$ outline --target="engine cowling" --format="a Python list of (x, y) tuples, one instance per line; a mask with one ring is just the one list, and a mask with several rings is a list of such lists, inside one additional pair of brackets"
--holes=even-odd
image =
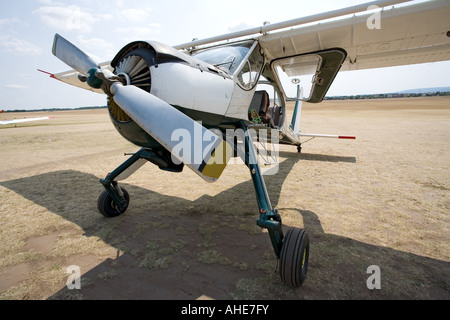
[[(182, 111), (188, 111), (190, 116), (195, 120), (213, 119), (209, 125), (213, 126), (219, 124), (228, 107), (232, 96), (234, 81), (228, 76), (220, 73), (218, 69), (204, 62), (164, 44), (152, 41), (148, 42), (138, 41), (129, 44), (119, 51), (116, 57), (112, 60), (111, 65), (114, 69), (113, 73), (122, 78), (122, 82), (126, 85), (133, 85), (156, 96)], [(123, 137), (137, 145), (150, 148), (157, 148), (161, 147), (154, 139), (138, 126), (113, 100), (109, 98), (108, 107), (111, 119), (116, 128)], [(204, 116), (205, 113), (213, 113), (214, 117)]]

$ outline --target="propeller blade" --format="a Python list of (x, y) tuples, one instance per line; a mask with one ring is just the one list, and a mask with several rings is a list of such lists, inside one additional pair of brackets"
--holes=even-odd
[(111, 88), (114, 100), (134, 121), (163, 146), (172, 153), (175, 158), (182, 162), (207, 181), (212, 182), (216, 181), (222, 173), (232, 154), (232, 147), (220, 137), (200, 124), (159, 98), (134, 86), (124, 86), (119, 83), (114, 83)]
[(96, 62), (86, 54), (77, 47), (67, 40), (58, 34), (55, 34), (53, 45), (52, 52), (56, 57), (83, 75), (86, 75), (88, 71), (92, 68), (100, 68)]

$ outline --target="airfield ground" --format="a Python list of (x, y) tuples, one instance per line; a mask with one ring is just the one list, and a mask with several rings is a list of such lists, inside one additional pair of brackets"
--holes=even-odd
[[(283, 285), (277, 273), (277, 264), (268, 235), (256, 226), (258, 211), (249, 172), (244, 165), (229, 165), (217, 183), (209, 184), (187, 169), (180, 174), (164, 172), (148, 163), (123, 183), (132, 198), (128, 212), (118, 218), (106, 219), (97, 212), (96, 203), (103, 186), (97, 181), (126, 159), (122, 153), (137, 151), (137, 147), (124, 140), (114, 129), (105, 110), (65, 111), (47, 113), (1, 114), (1, 119), (52, 115), (50, 120), (0, 127), (0, 299), (355, 299), (450, 299), (450, 97), (397, 99), (326, 101), (318, 105), (305, 105), (302, 115), (302, 132), (357, 135), (357, 140), (315, 139), (305, 144), (300, 155), (294, 147), (280, 146), (278, 175), (266, 176), (266, 183), (272, 202), (279, 210), (286, 228), (293, 226), (306, 228), (312, 240), (308, 276), (302, 287), (294, 289)], [(66, 283), (70, 265), (79, 266), (81, 273), (81, 289), (67, 290)], [(374, 265), (381, 269), (380, 289), (367, 289), (368, 267)]]

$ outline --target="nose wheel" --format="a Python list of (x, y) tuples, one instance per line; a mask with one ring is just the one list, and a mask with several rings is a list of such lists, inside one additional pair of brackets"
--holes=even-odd
[(114, 201), (108, 192), (105, 190), (101, 193), (98, 199), (97, 204), (98, 211), (104, 216), (109, 218), (116, 217), (122, 214), (127, 210), (130, 199), (128, 192), (124, 188), (120, 187), (120, 192), (119, 196), (123, 199), (121, 200), (126, 203), (122, 208), (118, 208)]
[(309, 256), (309, 238), (308, 234), (305, 230), (298, 228), (293, 228), (288, 231), (285, 236), (280, 254), (279, 271), (281, 279), (285, 284), (295, 287), (300, 286), (303, 282), (305, 280), (308, 266)]

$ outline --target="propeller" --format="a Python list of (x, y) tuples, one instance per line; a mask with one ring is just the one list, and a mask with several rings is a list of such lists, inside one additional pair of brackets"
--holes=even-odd
[(56, 33), (54, 40), (52, 53), (59, 59), (80, 73), (79, 79), (86, 82), (93, 88), (102, 88), (129, 117), (165, 148), (171, 152), (174, 162), (182, 162), (208, 182), (213, 182), (219, 178), (232, 154), (232, 147), (221, 137), (156, 96), (133, 85), (126, 85), (122, 79), (106, 69), (101, 69), (95, 61), (74, 45)]
[(58, 34), (55, 34), (53, 44), (52, 53), (59, 59), (77, 71), (81, 74), (86, 75), (90, 69), (95, 68), (100, 68), (96, 62), (86, 54), (70, 42)]

